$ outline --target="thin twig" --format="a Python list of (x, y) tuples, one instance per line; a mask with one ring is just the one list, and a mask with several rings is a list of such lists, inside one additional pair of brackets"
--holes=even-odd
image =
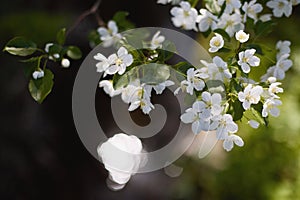
[(90, 9), (83, 12), (77, 19), (69, 29), (68, 29), (66, 34), (68, 35), (71, 32), (80, 24), (82, 20), (86, 18), (88, 16), (92, 14), (95, 14), (95, 16), (100, 27), (100, 25), (105, 25), (104, 21), (101, 18), (97, 12), (98, 9), (100, 5), (101, 1), (102, 0), (97, 0), (94, 4)]

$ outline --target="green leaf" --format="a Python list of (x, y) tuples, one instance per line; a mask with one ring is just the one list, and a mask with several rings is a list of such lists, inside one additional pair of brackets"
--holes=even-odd
[(9, 53), (13, 55), (23, 56), (27, 56), (33, 54), (37, 49), (37, 45), (33, 42), (23, 37), (15, 37), (8, 42), (3, 50), (3, 51), (7, 51)]
[(236, 99), (235, 101), (231, 102), (231, 105), (233, 109), (232, 114), (234, 122), (235, 121), (236, 121), (240, 120), (243, 116), (244, 111), (245, 111), (242, 105), (242, 101), (241, 103), (240, 101)]
[(134, 68), (128, 71), (124, 74), (122, 75), (116, 74), (114, 75), (112, 81), (113, 79), (113, 85), (114, 89), (119, 89), (126, 86), (131, 82), (135, 81), (138, 77), (138, 73), (137, 68)]
[(95, 30), (94, 30), (90, 32), (88, 36), (88, 39), (90, 43), (91, 47), (93, 47), (101, 43), (103, 41), (101, 41), (99, 33)]
[(264, 36), (270, 33), (271, 31), (272, 33), (273, 28), (275, 25), (276, 24), (272, 21), (262, 22), (260, 19), (256, 24), (254, 28), (254, 31), (257, 36)]
[(28, 59), (22, 60), (21, 61), (21, 62), (28, 63), (38, 61), (40, 58), (40, 56), (35, 56), (37, 57), (32, 57)]
[(176, 47), (174, 43), (170, 41), (166, 40), (167, 41), (164, 41), (162, 45), (162, 49), (156, 50), (159, 52), (159, 56), (158, 59), (163, 62), (168, 60), (173, 57), (174, 53), (175, 51), (176, 53)]
[(66, 35), (66, 28), (63, 28), (59, 30), (56, 37), (58, 44), (63, 45), (65, 43)]
[(163, 82), (167, 80), (170, 76), (170, 71), (169, 66), (162, 64), (153, 63), (149, 63), (141, 66), (138, 68), (140, 75), (140, 79), (141, 83), (151, 84), (155, 85)]
[(260, 123), (265, 125), (268, 126), (268, 119), (262, 116), (263, 105), (260, 101), (258, 104), (252, 104), (251, 107), (251, 111), (252, 113)]
[(232, 90), (238, 92), (242, 91), (243, 89), (241, 85), (237, 83), (238, 82), (234, 79), (231, 79), (230, 84), (231, 91)]
[(62, 46), (57, 44), (54, 44), (50, 46), (49, 49), (49, 54), (52, 55), (57, 54), (61, 54), (61, 53), (63, 49), (63, 47)]
[(72, 59), (76, 60), (81, 58), (82, 57), (82, 53), (80, 49), (78, 47), (74, 46), (69, 46), (67, 52), (68, 57), (70, 57)]
[[(129, 30), (123, 35), (126, 39), (126, 40), (129, 45), (127, 48), (130, 50), (139, 49), (141, 49), (143, 46), (143, 42), (150, 34), (148, 30), (146, 29), (132, 29), (134, 30)], [(130, 47), (131, 46), (133, 47)]]
[(188, 1), (192, 7), (195, 7), (197, 5), (198, 1), (199, 0), (188, 0)]
[(29, 82), (29, 83), (28, 87), (32, 97), (33, 97), (33, 99), (39, 103), (42, 103), (47, 96), (51, 91), (53, 86), (53, 80), (54, 76), (52, 72), (50, 70), (46, 69), (44, 71), (44, 77), (36, 80), (32, 79)]
[(217, 29), (212, 32), (217, 33), (221, 35), (222, 35), (222, 36), (226, 41), (230, 41), (231, 39), (227, 32), (225, 30), (221, 29)]
[(129, 13), (125, 11), (119, 11), (116, 13), (115, 14), (112, 19), (113, 20), (116, 22), (120, 32), (126, 30), (135, 28), (135, 25), (131, 22), (128, 20), (127, 19), (127, 15), (128, 17)]
[(180, 73), (186, 74), (188, 69), (193, 68), (194, 68), (190, 63), (186, 62), (181, 62), (177, 63), (177, 64), (173, 66), (176, 70), (182, 72)]

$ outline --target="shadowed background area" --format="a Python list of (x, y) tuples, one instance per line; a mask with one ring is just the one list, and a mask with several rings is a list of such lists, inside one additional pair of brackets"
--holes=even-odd
[[(73, 123), (71, 104), (72, 86), (81, 61), (72, 61), (70, 69), (63, 69), (58, 65), (49, 63), (49, 67), (55, 75), (55, 85), (53, 91), (41, 106), (33, 101), (27, 89), (27, 82), (23, 71), (24, 65), (14, 57), (5, 53), (0, 53), (1, 66), (0, 85), (0, 199), (6, 200), (25, 199), (70, 199), (74, 200), (123, 199), (273, 199), (300, 199), (300, 164), (299, 160), (300, 148), (300, 110), (300, 81), (299, 77), (300, 67), (300, 42), (297, 35), (300, 31), (299, 16), (299, 8), (293, 10), (294, 15), (292, 19), (283, 19), (276, 27), (274, 33), (264, 41), (272, 47), (278, 39), (288, 39), (292, 41), (294, 68), (288, 73), (283, 85), (287, 90), (282, 99), (284, 104), (281, 108), (282, 114), (278, 119), (271, 119), (271, 127), (252, 130), (246, 125), (241, 125), (240, 132), (247, 144), (242, 148), (235, 148), (230, 154), (216, 148), (207, 158), (201, 160), (193, 156), (187, 156), (180, 159), (177, 164), (185, 169), (179, 178), (171, 178), (166, 175), (163, 170), (134, 176), (123, 191), (113, 192), (106, 187), (107, 173), (103, 166), (89, 154), (80, 141)], [(22, 0), (5, 0), (0, 6), (0, 45), (2, 49), (6, 42), (14, 36), (25, 36), (36, 42), (41, 47), (47, 42), (55, 40), (55, 34), (62, 27), (70, 27), (79, 15), (93, 5), (94, 1)], [(154, 0), (103, 0), (98, 13), (107, 22), (117, 10), (125, 10), (131, 12), (129, 17), (138, 27), (147, 26), (154, 26), (171, 27), (169, 12), (170, 6), (157, 5)], [(68, 36), (66, 44), (77, 44), (83, 51), (85, 56), (91, 50), (88, 44), (87, 36), (90, 30), (97, 28), (97, 23), (93, 16), (89, 16)], [(109, 105), (110, 98), (99, 90), (96, 95), (97, 106)], [(161, 136), (165, 139), (156, 143), (158, 147), (168, 141), (170, 136)], [(108, 121), (107, 128), (111, 126)]]

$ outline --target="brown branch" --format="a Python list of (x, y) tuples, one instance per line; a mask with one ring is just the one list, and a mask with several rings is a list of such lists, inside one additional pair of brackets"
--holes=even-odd
[(102, 0), (97, 0), (91, 8), (83, 12), (76, 20), (73, 24), (67, 31), (66, 35), (67, 35), (75, 29), (81, 22), (83, 20), (88, 16), (92, 14), (94, 14), (96, 18), (98, 25), (101, 26), (105, 25), (105, 23), (102, 19), (97, 12), (98, 9), (100, 5), (101, 1)]

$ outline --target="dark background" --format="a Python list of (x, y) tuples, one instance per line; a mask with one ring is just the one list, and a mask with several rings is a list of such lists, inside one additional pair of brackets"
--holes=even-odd
[[(81, 61), (72, 62), (70, 69), (63, 69), (58, 65), (49, 63), (49, 68), (55, 73), (55, 85), (52, 92), (42, 105), (36, 104), (31, 97), (27, 89), (27, 82), (22, 69), (24, 65), (18, 62), (18, 58), (12, 56), (5, 53), (0, 53), (1, 64), (0, 93), (0, 131), (1, 135), (0, 144), (0, 199), (86, 199), (164, 199), (168, 194), (168, 185), (173, 181), (160, 171), (143, 175), (139, 175), (135, 178), (138, 183), (133, 185), (129, 184), (124, 190), (117, 192), (110, 191), (106, 186), (105, 180), (108, 174), (101, 164), (90, 155), (80, 141), (73, 123), (71, 104), (71, 98), (73, 83)], [(1, 38), (0, 45), (2, 49), (6, 42), (12, 37), (21, 35), (31, 39), (43, 47), (44, 43), (55, 40), (55, 34), (62, 27), (70, 27), (79, 15), (93, 5), (94, 1), (64, 1), (12, 0), (2, 2), (0, 8)], [(130, 0), (125, 1), (111, 0), (103, 0), (100, 7), (99, 12), (104, 21), (108, 21), (117, 10), (125, 10), (130, 12), (130, 18), (138, 26), (160, 26), (162, 22), (168, 15), (168, 8), (163, 6), (156, 6), (155, 1)], [(87, 36), (90, 31), (97, 28), (97, 23), (93, 16), (89, 16), (71, 32), (66, 43), (77, 45), (82, 49), (86, 56), (91, 49), (88, 44)], [(98, 98), (99, 103), (106, 105), (110, 99), (102, 94), (103, 98)]]
[[(299, 61), (295, 62), (295, 69), (292, 69), (284, 83), (287, 95), (283, 99), (285, 105), (282, 109), (282, 117), (272, 121), (273, 127), (267, 129), (261, 128), (257, 131), (250, 130), (246, 127), (240, 127), (246, 142), (246, 147), (234, 149), (232, 153), (224, 155), (223, 151), (216, 157), (212, 156), (203, 160), (185, 157), (178, 162), (184, 167), (184, 173), (178, 178), (171, 178), (164, 174), (162, 170), (146, 174), (135, 175), (123, 191), (113, 192), (108, 189), (105, 181), (108, 174), (101, 164), (89, 154), (80, 141), (73, 123), (71, 104), (71, 98), (73, 83), (81, 61), (72, 61), (70, 69), (63, 69), (58, 65), (49, 63), (48, 67), (55, 73), (55, 84), (52, 92), (42, 105), (37, 104), (31, 97), (27, 89), (27, 82), (23, 70), (24, 66), (17, 58), (5, 53), (0, 53), (0, 195), (0, 200), (55, 199), (89, 200), (108, 199), (219, 199), (296, 199), (300, 197), (299, 157), (300, 153), (299, 126), (299, 104), (300, 100)], [(3, 48), (6, 42), (14, 36), (25, 36), (38, 43), (41, 48), (47, 42), (54, 41), (56, 32), (63, 27), (70, 27), (79, 15), (93, 5), (94, 1), (22, 0), (1, 1), (0, 12), (0, 47)], [(157, 5), (155, 0), (103, 0), (99, 9), (99, 13), (105, 21), (109, 20), (117, 10), (125, 10), (130, 12), (130, 18), (138, 27), (147, 26), (154, 26), (171, 27), (169, 12), (170, 6)], [(273, 32), (264, 42), (274, 45), (273, 40), (284, 39), (292, 40), (295, 60), (299, 57), (299, 34), (300, 30), (299, 17), (299, 8), (293, 10), (294, 16), (291, 20), (283, 19)], [(97, 28), (97, 24), (93, 16), (89, 16), (67, 37), (67, 44), (78, 45), (83, 51), (86, 56), (91, 49), (88, 44), (87, 35), (90, 30)], [(99, 91), (99, 96), (96, 103), (105, 105), (109, 102), (109, 98)]]

